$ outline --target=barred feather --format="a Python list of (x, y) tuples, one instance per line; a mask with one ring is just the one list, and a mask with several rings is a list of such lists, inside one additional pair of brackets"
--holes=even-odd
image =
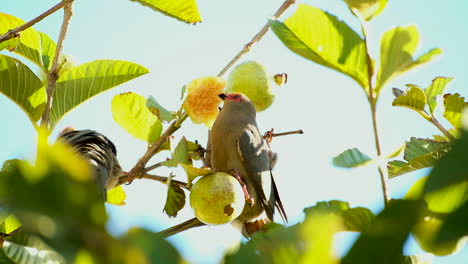
[(87, 159), (94, 170), (94, 178), (99, 190), (103, 193), (103, 197), (106, 198), (106, 191), (113, 188), (118, 185), (118, 179), (123, 173), (120, 165), (116, 157), (117, 153), (115, 146), (109, 139), (100, 133), (93, 130), (72, 130), (68, 129), (63, 131), (59, 137), (72, 146)]

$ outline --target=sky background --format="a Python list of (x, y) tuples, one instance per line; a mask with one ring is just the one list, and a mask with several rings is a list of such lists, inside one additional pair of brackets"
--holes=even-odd
[[(64, 47), (64, 53), (73, 56), (76, 65), (98, 59), (115, 59), (135, 62), (149, 69), (150, 73), (97, 96), (72, 111), (58, 124), (52, 138), (63, 128), (71, 125), (78, 129), (93, 129), (101, 132), (113, 140), (118, 150), (118, 157), (124, 169), (130, 169), (145, 151), (147, 144), (130, 136), (114, 122), (110, 109), (111, 97), (122, 92), (133, 91), (146, 97), (151, 95), (169, 110), (179, 109), (181, 87), (196, 78), (217, 74), (260, 29), (284, 1), (279, 0), (197, 1), (204, 22), (194, 25), (188, 25), (127, 0), (76, 0), (74, 6), (74, 13)], [(265, 131), (274, 128), (277, 132), (303, 129), (306, 134), (275, 138), (271, 147), (280, 155), (274, 171), (282, 200), (292, 225), (302, 220), (304, 207), (312, 206), (318, 201), (336, 199), (348, 201), (353, 206), (365, 206), (377, 213), (383, 205), (378, 172), (374, 166), (349, 170), (334, 167), (331, 163), (332, 157), (349, 148), (356, 147), (369, 155), (375, 155), (375, 151), (369, 107), (362, 89), (350, 78), (306, 60), (290, 51), (270, 32), (239, 61), (254, 60), (261, 62), (272, 74), (286, 72), (289, 82), (283, 87), (273, 87), (277, 97), (271, 108), (256, 115), (260, 130)], [(405, 84), (412, 83), (426, 88), (436, 76), (451, 76), (455, 77), (448, 91), (468, 96), (467, 49), (468, 1), (392, 0), (383, 13), (371, 22), (370, 40), (377, 53), (379, 40), (383, 33), (395, 26), (416, 25), (421, 35), (418, 56), (434, 47), (442, 48), (443, 54), (433, 61), (389, 83), (382, 92), (378, 107), (378, 123), (383, 153), (388, 153), (396, 149), (412, 136), (424, 138), (439, 134), (438, 130), (410, 109), (392, 107), (391, 87), (403, 89)], [(110, 216), (109, 231), (117, 236), (133, 226), (143, 226), (156, 232), (194, 217), (188, 203), (176, 218), (169, 218), (162, 211), (167, 188), (162, 183), (136, 179), (131, 185), (124, 187), (127, 193), (127, 205), (122, 207), (108, 206)], [(228, 226), (196, 228), (169, 239), (189, 261), (196, 263), (217, 263), (225, 250), (239, 240), (239, 233)], [(0, 163), (7, 159), (18, 158), (33, 158), (35, 151), (35, 131), (25, 114), (5, 96), (0, 95), (0, 119), (2, 126), (0, 133)], [(0, 11), (29, 21), (58, 2), (50, 0), (1, 0)], [(289, 9), (280, 19), (288, 18), (301, 2), (321, 8), (337, 16), (359, 32), (359, 25), (342, 0), (304, 0)], [(390, 188), (393, 198), (402, 198), (413, 182), (428, 174), (428, 169), (390, 180)], [(202, 125), (193, 125), (189, 119), (175, 135), (177, 140), (184, 134), (188, 139), (206, 143), (206, 128)], [(34, 26), (56, 40), (60, 29), (63, 12), (58, 12)], [(468, 246), (456, 255), (434, 259), (434, 263), (464, 263), (468, 257)], [(357, 234), (340, 234), (337, 238), (337, 254), (343, 254)], [(407, 254), (424, 253), (411, 241), (405, 249)], [(158, 169), (151, 173), (168, 176), (170, 170)], [(182, 170), (174, 170), (179, 180), (185, 180)], [(159, 156), (148, 163), (158, 162), (166, 157)]]

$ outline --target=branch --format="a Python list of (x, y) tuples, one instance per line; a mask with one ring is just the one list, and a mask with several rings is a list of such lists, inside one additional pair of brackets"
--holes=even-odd
[(19, 36), (19, 32), (23, 31), (27, 29), (43, 19), (70, 3), (74, 1), (75, 0), (63, 0), (42, 14), (28, 22), (14, 29), (12, 29), (7, 32), (1, 36), (0, 37), (0, 43), (2, 42)]
[[(63, 21), (57, 44), (53, 61), (51, 68), (47, 75), (48, 82), (46, 90), (47, 94), (46, 108), (45, 108), (41, 123), (44, 126), (48, 127), (49, 121), (49, 116), (50, 114), (52, 97), (58, 77), (58, 72), (60, 67), (59, 62), (61, 55), (63, 47), (63, 43), (66, 35), (71, 18), (73, 14), (72, 8), (73, 0), (68, 0), (69, 4), (65, 5), (64, 10), (64, 14)], [(66, 2), (65, 0), (61, 3)]]
[(155, 169), (160, 167), (163, 166), (164, 162), (163, 160), (163, 162), (159, 162), (150, 166), (147, 167), (143, 170), (146, 172), (148, 172)]
[(126, 177), (120, 177), (120, 184), (129, 182), (130, 183), (136, 178), (142, 178), (146, 173), (145, 167), (148, 161), (153, 157), (172, 134), (180, 128), (183, 121), (189, 116), (185, 113), (178, 119), (173, 121), (160, 137), (151, 145), (130, 171)]
[[(243, 55), (250, 51), (251, 47), (263, 37), (267, 32), (269, 28), (270, 28), (269, 23), (266, 23), (260, 31), (252, 38), (250, 42), (248, 42), (238, 54), (224, 67), (218, 75), (218, 77), (220, 77), (224, 75), (228, 69), (232, 67)], [(275, 13), (273, 17), (273, 19), (278, 19), (289, 7), (295, 3), (295, 0), (285, 0), (283, 4), (280, 7)]]
[[(157, 175), (145, 174), (144, 175), (140, 177), (143, 179), (147, 179), (161, 182), (167, 184), (167, 181), (170, 179), (167, 177)], [(187, 184), (187, 183), (172, 179), (171, 178), (171, 182), (176, 184), (183, 188), (188, 189)]]
[(448, 137), (450, 141), (455, 141), (455, 137), (442, 126), (438, 121), (432, 113), (429, 122), (430, 122), (438, 128), (443, 134)]
[(302, 129), (298, 130), (285, 132), (277, 133), (273, 133), (273, 129), (270, 129), (272, 130), (266, 132), (263, 137), (265, 139), (272, 137), (282, 136), (294, 134), (302, 134), (305, 132)]

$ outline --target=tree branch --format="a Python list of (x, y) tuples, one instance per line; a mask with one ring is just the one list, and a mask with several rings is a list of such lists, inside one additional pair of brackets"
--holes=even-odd
[[(49, 119), (51, 107), (51, 103), (53, 94), (58, 77), (58, 72), (60, 68), (59, 62), (61, 55), (63, 47), (63, 43), (66, 35), (71, 18), (73, 14), (72, 7), (73, 1), (67, 1), (70, 3), (64, 6), (64, 14), (63, 21), (57, 44), (53, 61), (51, 68), (47, 75), (48, 82), (46, 90), (47, 96), (46, 107), (43, 114), (41, 124), (48, 128), (49, 124)], [(65, 0), (61, 3), (66, 2)]]
[(1, 36), (0, 37), (0, 43), (7, 40), (11, 39), (15, 37), (18, 37), (20, 32), (23, 31), (32, 26), (46, 17), (50, 15), (68, 4), (69, 4), (75, 0), (63, 0), (42, 14), (28, 22), (14, 29), (12, 29), (7, 32)]
[[(140, 177), (143, 179), (147, 179), (161, 182), (167, 184), (167, 181), (170, 179), (167, 177), (157, 175), (145, 174), (144, 175)], [(171, 178), (171, 182), (176, 184), (183, 188), (188, 189), (187, 183), (172, 179)]]
[[(262, 28), (242, 49), (226, 66), (222, 69), (218, 75), (218, 77), (220, 77), (224, 75), (228, 69), (232, 67), (243, 55), (250, 51), (251, 47), (263, 37), (267, 32), (270, 27), (268, 22)], [(280, 17), (289, 7), (295, 3), (295, 0), (285, 0), (278, 10), (274, 13), (273, 19), (276, 19)]]
[(136, 178), (142, 178), (146, 173), (145, 167), (148, 161), (153, 157), (172, 134), (180, 128), (183, 121), (189, 116), (185, 113), (178, 119), (173, 121), (160, 137), (151, 145), (130, 171), (127, 176), (120, 177), (119, 181), (122, 185), (122, 183), (132, 182)]

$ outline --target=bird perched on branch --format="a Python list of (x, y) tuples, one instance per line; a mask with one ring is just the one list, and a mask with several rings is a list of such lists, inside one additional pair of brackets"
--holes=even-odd
[[(245, 237), (249, 237), (254, 233), (262, 228), (265, 223), (273, 221), (273, 217), (276, 208), (283, 219), (287, 223), (287, 217), (279, 196), (278, 191), (271, 170), (276, 160), (276, 154), (272, 152), (257, 128), (255, 107), (245, 95), (240, 93), (233, 93), (229, 94), (220, 94), (219, 97), (224, 100), (224, 105), (212, 127), (209, 139), (212, 170), (216, 172), (224, 172), (237, 174), (246, 187), (248, 193), (252, 199), (250, 203), (246, 203), (240, 216), (231, 223), (240, 229)], [(203, 224), (195, 219), (188, 221), (161, 232), (165, 237)]]
[(105, 200), (107, 199), (107, 191), (117, 186), (119, 177), (125, 174), (122, 170), (120, 165), (116, 157), (117, 154), (115, 144), (102, 134), (93, 130), (75, 130), (71, 127), (67, 127), (60, 133), (59, 138), (63, 140), (74, 148), (87, 160), (88, 160), (93, 169), (93, 177), (99, 191)]

